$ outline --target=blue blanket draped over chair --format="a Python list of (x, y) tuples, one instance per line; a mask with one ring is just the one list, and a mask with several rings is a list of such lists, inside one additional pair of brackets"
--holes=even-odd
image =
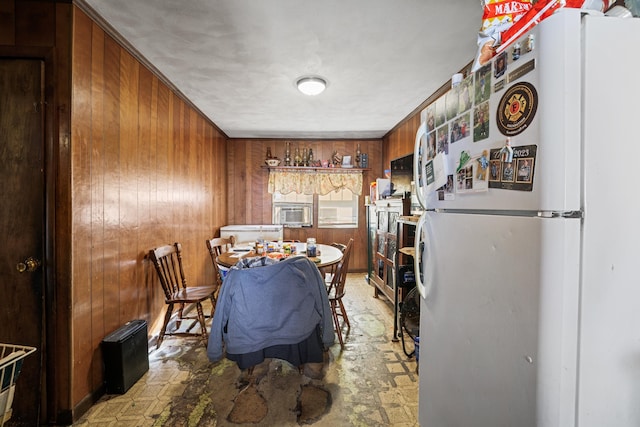
[[(210, 361), (219, 361), (226, 354), (229, 359), (236, 361), (241, 369), (260, 361), (264, 357), (280, 357), (294, 364), (318, 361), (316, 348), (332, 346), (335, 339), (329, 302), (323, 278), (314, 263), (306, 257), (300, 256), (277, 262), (267, 258), (245, 259), (232, 268), (226, 277), (218, 298), (208, 343), (207, 353)], [(322, 343), (314, 346), (314, 340)], [(245, 360), (242, 355), (250, 356)]]

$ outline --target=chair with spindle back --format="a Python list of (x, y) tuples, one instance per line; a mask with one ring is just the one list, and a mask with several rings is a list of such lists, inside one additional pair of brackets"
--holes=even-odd
[(220, 238), (206, 239), (206, 245), (209, 252), (216, 276), (216, 280), (218, 284), (218, 286), (222, 286), (222, 282), (225, 276), (229, 269), (217, 263), (217, 259), (222, 253), (230, 251), (234, 243), (232, 238), (226, 238), (218, 237)]
[[(325, 281), (326, 281), (328, 285), (331, 281), (336, 271), (338, 264), (333, 264), (332, 266), (328, 268), (325, 274)], [(347, 247), (347, 245), (341, 243), (333, 242), (329, 245), (338, 249), (344, 254), (345, 251)]]
[(336, 331), (341, 347), (344, 347), (344, 341), (342, 333), (342, 327), (340, 324), (339, 317), (342, 317), (344, 322), (347, 326), (347, 332), (350, 328), (350, 322), (342, 299), (345, 294), (345, 288), (349, 262), (354, 240), (351, 238), (346, 246), (342, 258), (338, 264), (331, 278), (328, 290), (328, 296), (333, 318), (335, 331)]
[[(175, 243), (171, 245), (166, 245), (150, 250), (149, 255), (156, 271), (165, 296), (165, 302), (167, 306), (163, 325), (157, 343), (158, 349), (166, 335), (188, 335), (201, 337), (206, 347), (208, 337), (202, 303), (208, 299), (211, 301), (211, 317), (213, 317), (216, 303), (215, 294), (219, 285), (189, 287), (184, 274), (182, 256), (182, 248), (180, 243)], [(176, 331), (167, 333), (167, 327), (172, 317), (174, 308), (177, 304), (178, 310), (176, 314)], [(196, 316), (186, 316), (185, 307), (190, 304), (196, 305)], [(185, 330), (180, 330), (181, 322), (188, 319), (195, 321)], [(190, 332), (195, 323), (200, 323), (201, 333)]]

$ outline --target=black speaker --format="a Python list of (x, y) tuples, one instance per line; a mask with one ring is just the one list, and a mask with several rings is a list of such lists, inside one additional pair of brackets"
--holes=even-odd
[(102, 346), (105, 373), (106, 393), (111, 394), (124, 394), (148, 371), (149, 367), (148, 351), (147, 324), (146, 320), (134, 320), (127, 323), (103, 339)]

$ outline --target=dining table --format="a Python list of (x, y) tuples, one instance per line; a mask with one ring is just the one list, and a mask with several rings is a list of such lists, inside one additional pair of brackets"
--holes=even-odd
[[(241, 243), (237, 244), (228, 251), (223, 253), (217, 257), (217, 263), (222, 266), (229, 268), (236, 264), (241, 259), (247, 257), (257, 257), (252, 241), (251, 243)], [(340, 262), (342, 258), (343, 254), (339, 248), (325, 244), (316, 244), (317, 252), (316, 257), (310, 257), (319, 269), (323, 271)], [(302, 242), (291, 242), (290, 245), (295, 248), (295, 253), (287, 254), (286, 255), (279, 251), (269, 252), (265, 252), (265, 256), (280, 257), (275, 254), (280, 254), (284, 257), (291, 256), (306, 256), (306, 243)]]

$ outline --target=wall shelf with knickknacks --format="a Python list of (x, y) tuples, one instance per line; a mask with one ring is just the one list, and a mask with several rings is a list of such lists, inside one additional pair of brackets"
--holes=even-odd
[(318, 147), (309, 145), (292, 147), (290, 142), (286, 141), (282, 157), (274, 156), (270, 146), (266, 146), (266, 151), (265, 162), (268, 168), (272, 169), (277, 167), (290, 168), (297, 168), (321, 170), (322, 169), (344, 169), (369, 170), (368, 154), (361, 152), (360, 143), (355, 150), (355, 155), (348, 154), (349, 150), (344, 153), (344, 147), (338, 150), (332, 149), (330, 156), (326, 148), (320, 151), (323, 157), (319, 159), (318, 151), (314, 152)]
[(270, 170), (285, 171), (304, 170), (308, 171), (331, 172), (360, 172), (372, 170), (369, 168), (359, 168), (351, 167), (353, 168), (335, 167), (309, 166), (270, 166), (262, 166), (261, 168)]

